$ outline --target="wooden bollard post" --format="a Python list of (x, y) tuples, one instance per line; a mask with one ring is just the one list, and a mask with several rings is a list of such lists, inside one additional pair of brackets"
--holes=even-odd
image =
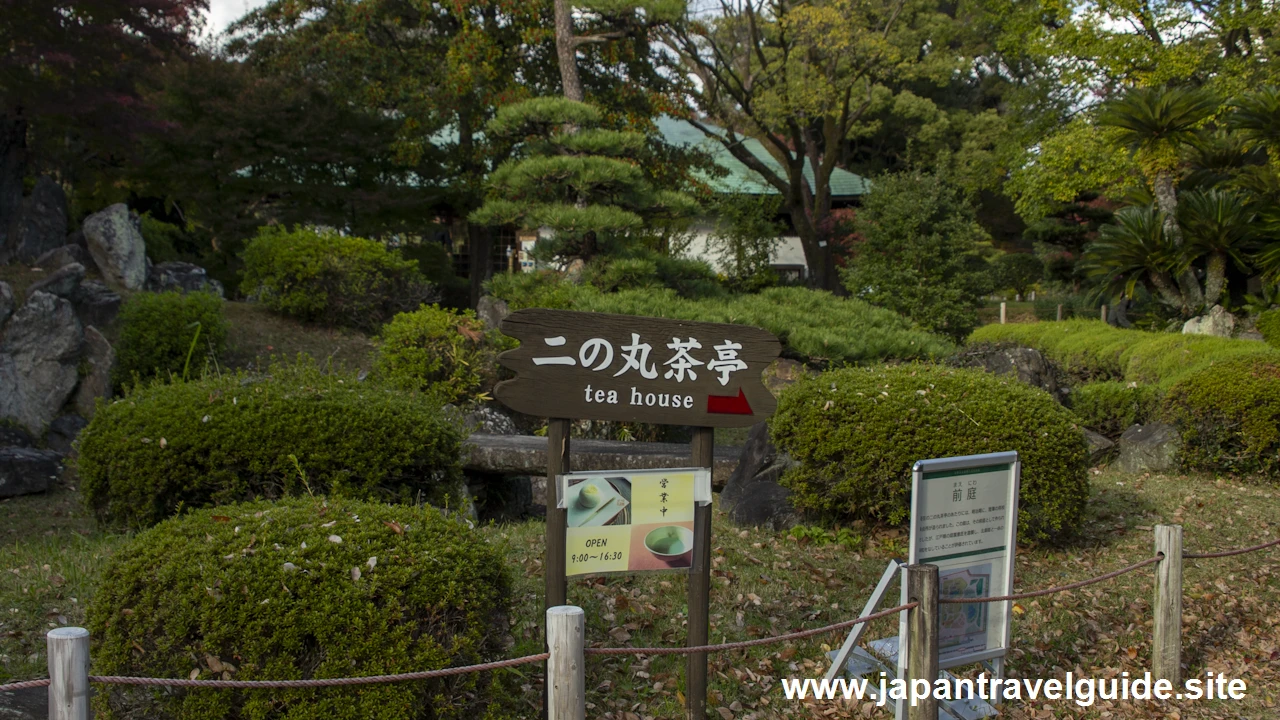
[(557, 606), (546, 610), (546, 631), (549, 654), (546, 684), (548, 691), (547, 717), (551, 720), (585, 720), (585, 677), (584, 654), (585, 619), (583, 609), (575, 606)]
[(939, 715), (938, 704), (931, 691), (938, 676), (939, 630), (938, 617), (939, 574), (937, 565), (911, 565), (906, 568), (909, 602), (918, 602), (919, 606), (908, 611), (908, 645), (907, 686), (908, 697), (912, 698), (918, 681), (925, 682), (930, 690), (925, 699), (904, 701), (908, 704), (907, 720), (938, 720)]
[(1062, 322), (1062, 303), (1058, 303), (1058, 322)]
[(1000, 324), (1006, 324), (1007, 310), (1007, 303), (1002, 301), (999, 307), (1000, 312), (999, 316), (1000, 320)]
[(89, 657), (90, 634), (86, 629), (75, 627), (63, 627), (49, 631), (46, 636), (47, 644), (48, 670), (50, 681), (48, 688), (48, 720), (90, 720)]
[(1106, 304), (1101, 306), (1100, 318), (1103, 323), (1107, 323), (1108, 319), (1108, 307)]
[(1155, 549), (1158, 554), (1163, 552), (1164, 557), (1156, 566), (1156, 582), (1153, 614), (1152, 675), (1158, 679), (1167, 679), (1175, 688), (1181, 685), (1180, 653), (1181, 647), (1182, 603), (1182, 527), (1178, 525), (1155, 525)]

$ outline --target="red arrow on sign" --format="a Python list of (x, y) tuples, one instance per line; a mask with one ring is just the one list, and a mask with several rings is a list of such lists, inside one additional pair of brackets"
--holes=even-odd
[(727, 414), (752, 415), (753, 411), (741, 388), (736, 396), (724, 396), (708, 395), (707, 412), (713, 414)]

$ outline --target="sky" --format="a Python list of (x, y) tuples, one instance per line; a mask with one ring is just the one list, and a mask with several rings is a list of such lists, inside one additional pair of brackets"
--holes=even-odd
[(209, 23), (206, 33), (213, 34), (222, 32), (229, 24), (243, 15), (248, 11), (266, 4), (266, 0), (210, 0)]

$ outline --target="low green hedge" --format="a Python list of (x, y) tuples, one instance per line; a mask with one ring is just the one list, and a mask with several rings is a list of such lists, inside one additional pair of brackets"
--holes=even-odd
[(153, 384), (136, 388), (114, 403), (102, 404), (78, 439), (79, 453), (76, 465), (85, 502), (103, 521), (113, 526), (146, 527), (187, 508), (258, 498), (317, 493), (366, 498), (443, 502), (446, 494), (459, 497), (461, 477), (459, 458), (462, 431), (445, 417), (436, 399), (358, 380), (354, 375), (327, 375), (310, 365), (272, 366), (267, 377), (231, 375), (169, 385)]
[(272, 310), (304, 322), (346, 326), (371, 332), (396, 313), (414, 309), (423, 303), (439, 299), (438, 294), (419, 271), (417, 262), (402, 257), (378, 241), (340, 235), (336, 232), (302, 228), (289, 231), (279, 226), (266, 226), (247, 244), (242, 254), (244, 265), (242, 290)]
[(397, 315), (384, 327), (378, 341), (374, 367), (378, 374), (403, 386), (436, 393), (444, 400), (451, 403), (485, 398), (496, 382), (499, 374), (497, 354), (516, 345), (515, 341), (486, 326), (471, 310), (455, 311), (433, 306), (424, 306), (416, 311)]
[(201, 375), (210, 356), (215, 357), (225, 350), (228, 330), (222, 297), (206, 292), (179, 293), (175, 292), (155, 293), (142, 292), (131, 295), (123, 304), (117, 319), (119, 334), (116, 343), (116, 363), (112, 370), (114, 384), (118, 387), (131, 383), (135, 377), (146, 379), (156, 377), (167, 379)]
[(1080, 419), (1081, 424), (1111, 438), (1117, 437), (1133, 424), (1146, 424), (1157, 416), (1161, 395), (1159, 387), (1112, 381), (1088, 383), (1073, 389), (1069, 397), (1071, 409)]
[(950, 353), (955, 347), (943, 337), (920, 330), (900, 315), (856, 299), (842, 298), (826, 292), (796, 287), (771, 287), (760, 293), (699, 299), (685, 299), (668, 289), (653, 288), (604, 293), (589, 285), (575, 285), (558, 280), (554, 275), (517, 274), (494, 278), (490, 287), (494, 294), (508, 301), (512, 308), (545, 307), (711, 322), (737, 323), (761, 327), (778, 336), (784, 345), (784, 353), (796, 358), (834, 364), (939, 358)]
[(1037, 349), (1078, 381), (1109, 380), (1168, 386), (1207, 367), (1238, 358), (1261, 355), (1276, 355), (1276, 351), (1263, 343), (1207, 336), (1158, 333), (1121, 329), (1093, 320), (1071, 320), (1067, 321), (983, 326), (972, 333), (968, 342), (1010, 342)]
[(898, 524), (908, 520), (912, 466), (917, 460), (1015, 450), (1021, 455), (1022, 474), (1019, 534), (1026, 540), (1055, 540), (1071, 534), (1079, 526), (1088, 494), (1086, 442), (1072, 414), (1043, 392), (1012, 379), (973, 370), (924, 365), (840, 369), (802, 380), (784, 390), (769, 429), (778, 448), (800, 463), (780, 481), (792, 490), (796, 506), (842, 521), (862, 519)]
[(1280, 348), (1280, 309), (1272, 309), (1260, 313), (1256, 321), (1256, 328), (1262, 335), (1265, 341), (1273, 347)]
[(1165, 397), (1162, 409), (1163, 415), (1178, 427), (1182, 441), (1180, 460), (1184, 468), (1247, 474), (1258, 473), (1272, 478), (1280, 476), (1280, 357), (1265, 356), (1237, 359), (1186, 377), (1172, 386)]
[[(483, 662), (502, 658), (511, 583), (503, 552), (462, 523), (428, 507), (390, 506), (323, 497), (305, 497), (273, 502), (265, 501), (200, 510), (165, 522), (141, 534), (113, 555), (104, 569), (86, 619), (94, 640), (94, 670), (101, 674), (189, 679), (284, 680), (354, 677), (422, 671)], [(408, 720), (502, 717), (496, 698), (503, 696), (494, 673), (474, 673), (441, 679), (344, 687), (259, 690), (213, 689), (122, 690), (120, 686), (103, 686), (93, 700), (99, 718), (175, 717), (193, 720), (314, 718)]]

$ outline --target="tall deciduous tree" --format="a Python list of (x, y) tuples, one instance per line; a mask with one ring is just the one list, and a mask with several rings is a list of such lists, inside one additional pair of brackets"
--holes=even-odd
[(254, 236), (257, 227), (272, 221), (283, 224), (318, 223), (373, 237), (418, 230), (440, 194), (431, 184), (442, 170), (428, 158), (409, 166), (395, 152), (399, 122), (363, 107), (337, 101), (315, 82), (264, 72), (253, 65), (202, 54), (168, 65), (155, 77), (155, 87), (146, 93), (164, 127), (147, 137), (135, 184), (140, 194), (166, 199), (176, 215), (226, 259), (234, 258), (243, 240)]
[[(1236, 97), (1248, 90), (1277, 82), (1279, 75), (1280, 8), (1271, 3), (1183, 0), (1096, 2), (1089, 0), (1066, 0), (1052, 3), (1033, 2), (1035, 19), (1022, 22), (1018, 38), (1012, 38), (1052, 82), (1055, 95), (1068, 101), (1058, 104), (1058, 121), (1033, 138), (1011, 177), (1019, 211), (1029, 223), (1082, 192), (1099, 191), (1118, 197), (1132, 181), (1135, 167), (1125, 146), (1115, 144), (1113, 128), (1101, 128), (1093, 122), (1095, 106), (1125, 94), (1129, 89), (1181, 85), (1206, 88), (1221, 99)], [(1163, 204), (1166, 221), (1174, 214)]]
[(554, 29), (548, 24), (552, 1), (470, 0), (442, 3), (425, 0), (273, 0), (232, 27), (238, 38), (230, 47), (245, 58), (275, 72), (302, 77), (323, 87), (334, 100), (384, 114), (400, 122), (395, 147), (403, 168), (414, 168), (426, 157), (438, 154), (450, 178), (446, 188), (455, 219), (455, 233), (466, 237), (472, 265), (472, 303), (478, 299), (489, 269), (490, 237), (486, 228), (475, 226), (465, 219), (483, 198), (483, 181), (493, 162), (480, 132), (498, 105), (554, 86), (554, 64), (549, 53)]
[[(691, 121), (779, 192), (793, 226), (802, 243), (814, 284), (838, 290), (837, 266), (831, 237), (831, 177), (840, 161), (844, 143), (860, 131), (868, 112), (895, 91), (888, 85), (908, 77), (922, 78), (957, 71), (962, 58), (928, 42), (931, 25), (946, 20), (928, 0), (721, 0), (713, 13), (687, 22), (667, 33), (666, 42), (679, 53), (680, 70), (690, 78), (687, 93), (701, 115), (726, 128), (723, 133), (696, 118)], [(781, 167), (780, 171), (752, 153), (743, 141), (758, 138)]]
[[(555, 45), (564, 98), (582, 103), (586, 98), (580, 70), (580, 52), (592, 47), (605, 49), (605, 53), (581, 58), (589, 63), (622, 59), (618, 45), (631, 44), (622, 54), (629, 54), (634, 59), (647, 60), (649, 35), (654, 29), (678, 20), (685, 14), (686, 0), (586, 0), (576, 3), (571, 0), (554, 0)], [(648, 78), (655, 81), (661, 76), (653, 75)]]
[(167, 54), (187, 47), (207, 0), (7, 0), (0, 8), (0, 148), (0, 247), (21, 198), (23, 177), (30, 171), (30, 137), (48, 138), (48, 146), (84, 146), (84, 155), (105, 156), (127, 149), (148, 119), (135, 87), (140, 73), (164, 59)]

